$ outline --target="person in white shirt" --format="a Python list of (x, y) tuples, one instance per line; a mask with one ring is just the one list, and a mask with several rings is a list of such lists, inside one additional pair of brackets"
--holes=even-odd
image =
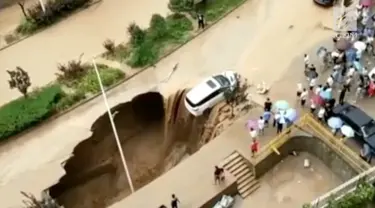
[(315, 90), (315, 92), (314, 90), (315, 95), (319, 95), (322, 89), (322, 85), (318, 85)]
[(354, 76), (354, 75), (356, 71), (354, 67), (352, 66), (351, 66), (348, 71), (347, 74), (348, 77), (353, 76)]
[(333, 79), (332, 75), (327, 78), (327, 83), (329, 87), (332, 87), (334, 83), (334, 79)]
[(323, 107), (321, 107), (318, 112), (318, 116), (317, 114), (318, 118), (318, 120), (322, 122), (324, 118), (325, 112), (325, 108)]
[(258, 121), (259, 134), (264, 135), (265, 121), (263, 118), (263, 116), (260, 116), (260, 117)]
[(253, 128), (250, 128), (250, 135), (252, 139), (256, 139), (258, 135), (257, 131)]
[(361, 40), (356, 41), (353, 45), (353, 46), (357, 51), (357, 58), (361, 58), (363, 51), (365, 51), (367, 47), (366, 43)]
[(298, 83), (297, 86), (297, 91), (296, 96), (297, 94), (297, 100), (300, 99), (303, 89), (303, 87), (302, 83)]
[(304, 54), (304, 58), (305, 70), (309, 67), (310, 63), (310, 60), (308, 55), (306, 54)]
[(308, 91), (304, 88), (301, 94), (300, 100), (301, 98), (300, 103), (303, 108), (305, 104), (308, 97)]
[(316, 78), (312, 78), (310, 81), (309, 85), (311, 92), (316, 85), (317, 78), (316, 80)]

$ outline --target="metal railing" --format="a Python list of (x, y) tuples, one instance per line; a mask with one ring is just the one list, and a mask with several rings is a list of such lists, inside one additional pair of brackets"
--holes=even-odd
[(361, 173), (344, 183), (319, 197), (310, 203), (311, 207), (316, 208), (323, 208), (327, 206), (329, 201), (332, 199), (339, 199), (345, 195), (355, 190), (360, 182), (364, 179), (366, 182), (373, 183), (375, 180), (375, 167), (373, 167)]

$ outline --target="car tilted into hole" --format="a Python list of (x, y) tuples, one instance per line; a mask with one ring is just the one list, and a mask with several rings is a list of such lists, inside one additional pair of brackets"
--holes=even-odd
[(232, 71), (226, 71), (224, 72), (210, 77), (190, 90), (186, 95), (185, 101), (185, 105), (188, 111), (195, 116), (199, 116), (203, 114), (206, 110), (210, 109), (219, 103), (226, 99), (225, 93), (234, 93), (237, 87), (238, 83), (238, 77), (236, 73)]

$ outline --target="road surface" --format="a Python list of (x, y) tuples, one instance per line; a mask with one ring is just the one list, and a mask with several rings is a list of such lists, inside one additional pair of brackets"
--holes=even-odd
[[(158, 64), (156, 68), (151, 68), (113, 90), (109, 94), (109, 101), (111, 106), (130, 100), (134, 95), (150, 90), (158, 90), (166, 95), (179, 88), (191, 86), (211, 74), (229, 69), (235, 70), (254, 82), (259, 82), (263, 80), (272, 85), (270, 96), (274, 99), (286, 99), (290, 100), (294, 98), (296, 83), (303, 79), (303, 67), (302, 54), (307, 51), (314, 52), (317, 46), (331, 37), (333, 32), (323, 30), (317, 26), (321, 23), (332, 24), (332, 15), (330, 11), (315, 6), (312, 1), (290, 0), (281, 1), (277, 0), (251, 0), (212, 28)], [(101, 98), (99, 97), (68, 114), (26, 135), (19, 139), (0, 148), (0, 196), (8, 196), (0, 203), (5, 207), (16, 205), (20, 202), (20, 190), (36, 193), (57, 181), (63, 173), (59, 163), (68, 157), (74, 145), (90, 136), (89, 129), (92, 123), (97, 117), (105, 112), (105, 107)], [(41, 65), (49, 66), (51, 70), (42, 72), (48, 74), (53, 70), (56, 56), (44, 53), (36, 58), (46, 60)], [(71, 39), (76, 40), (89, 37), (80, 30), (81, 24), (70, 34), (59, 32), (54, 35), (61, 36), (78, 36)], [(16, 48), (11, 48), (8, 56), (0, 52), (0, 66), (11, 65), (12, 61), (7, 59), (15, 56)], [(79, 54), (84, 46), (96, 48), (97, 52), (101, 50), (100, 40), (96, 40), (96, 45), (90, 45), (88, 41), (80, 44), (74, 50)], [(48, 44), (55, 45), (55, 40), (51, 34), (43, 40), (49, 42), (41, 50), (45, 52), (55, 50)], [(161, 83), (169, 74), (176, 62), (180, 66), (167, 83)], [(61, 53), (61, 60), (71, 57), (73, 53), (67, 53), (64, 48)], [(25, 58), (26, 65), (35, 66), (38, 61)], [(99, 30), (94, 36), (98, 39), (105, 30)], [(256, 101), (261, 101), (265, 98), (253, 95)], [(38, 82), (49, 79), (39, 76)], [(70, 43), (64, 43), (68, 48), (75, 46)], [(86, 19), (92, 21), (100, 17), (91, 17)], [(110, 0), (106, 0), (102, 6), (109, 4)], [(44, 36), (38, 35), (33, 39), (40, 39)], [(91, 8), (88, 12), (95, 12), (95, 8)], [(120, 31), (119, 27), (111, 30)], [(136, 2), (140, 7), (143, 3)], [(27, 41), (22, 44), (32, 44)], [(123, 36), (117, 35), (118, 40)], [(47, 60), (42, 56), (50, 57)]]

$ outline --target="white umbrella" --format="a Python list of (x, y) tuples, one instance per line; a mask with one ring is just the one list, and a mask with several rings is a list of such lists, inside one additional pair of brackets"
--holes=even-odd
[(343, 125), (340, 129), (342, 134), (346, 137), (350, 138), (355, 136), (353, 135), (355, 134), (353, 129), (349, 126), (347, 125)]

